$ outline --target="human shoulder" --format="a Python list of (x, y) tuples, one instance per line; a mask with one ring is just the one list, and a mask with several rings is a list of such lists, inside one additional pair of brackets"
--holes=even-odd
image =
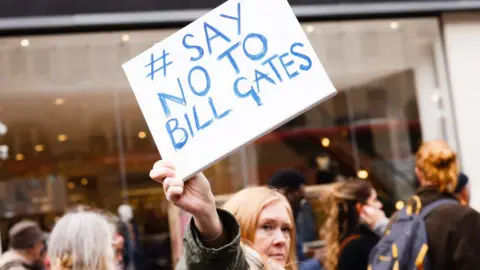
[(0, 267), (0, 270), (29, 270), (20, 262), (10, 262), (5, 264)]
[(457, 224), (464, 222), (467, 220), (471, 220), (480, 219), (480, 214), (476, 211), (468, 206), (465, 206), (459, 203), (451, 203), (438, 206), (436, 209), (432, 210), (431, 214), (427, 215), (426, 219), (435, 219), (444, 222), (449, 221), (450, 223)]
[(378, 242), (379, 238), (375, 236), (363, 235), (351, 235), (352, 239), (347, 243), (344, 244), (343, 251), (346, 252), (353, 250), (360, 250), (364, 249), (368, 250), (372, 248)]

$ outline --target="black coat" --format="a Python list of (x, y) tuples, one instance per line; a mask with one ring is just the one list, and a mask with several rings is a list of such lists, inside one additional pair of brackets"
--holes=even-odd
[[(429, 249), (427, 254), (432, 264), (433, 269), (438, 270), (469, 270), (480, 269), (480, 214), (471, 208), (460, 204), (446, 204), (435, 209), (426, 216), (425, 223), (428, 236), (428, 243)], [(423, 206), (441, 198), (454, 198), (450, 195), (441, 193), (434, 187), (422, 188), (417, 191), (417, 195), (420, 197)]]
[[(339, 255), (338, 270), (366, 270), (368, 266), (368, 260), (370, 252), (380, 239), (381, 238), (364, 225), (359, 225), (355, 230), (347, 235), (342, 241), (344, 245)], [(344, 239), (354, 236), (354, 239), (349, 241)]]

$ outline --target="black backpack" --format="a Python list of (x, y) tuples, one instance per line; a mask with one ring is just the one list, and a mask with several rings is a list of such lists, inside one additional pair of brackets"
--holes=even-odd
[(427, 257), (428, 247), (427, 233), (425, 225), (424, 219), (432, 210), (441, 205), (459, 203), (453, 199), (443, 199), (437, 200), (421, 208), (421, 202), (418, 196), (414, 196), (410, 201), (415, 201), (417, 209), (413, 212), (413, 205), (410, 203), (399, 212), (397, 217), (393, 222), (390, 229), (371, 251), (369, 257), (369, 270), (432, 270), (431, 264)]

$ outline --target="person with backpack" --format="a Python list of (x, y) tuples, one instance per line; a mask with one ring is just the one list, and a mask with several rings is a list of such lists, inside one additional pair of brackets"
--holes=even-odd
[(371, 183), (365, 180), (355, 179), (337, 183), (333, 185), (332, 189), (325, 197), (324, 207), (328, 216), (322, 229), (322, 233), (326, 241), (326, 253), (324, 265), (326, 270), (366, 270), (371, 249), (376, 245), (380, 238), (377, 234), (370, 229), (367, 224), (363, 223), (360, 218), (360, 214), (363, 210), (363, 208), (368, 206), (381, 209), (382, 205), (377, 198), (377, 194)]
[(0, 270), (43, 270), (44, 268), (43, 260), (45, 256), (46, 250), (44, 235), (38, 224), (32, 221), (22, 221), (15, 224), (9, 231), (10, 249), (0, 256)]
[(416, 155), (416, 165), (415, 172), (419, 180), (420, 187), (403, 209), (395, 214), (386, 230), (385, 235), (372, 251), (369, 260), (369, 269), (376, 270), (410, 270), (414, 269), (431, 270), (463, 270), (480, 269), (480, 257), (478, 253), (480, 249), (480, 214), (471, 208), (463, 205), (457, 201), (454, 193), (457, 185), (458, 170), (456, 153), (451, 149), (445, 141), (438, 140), (423, 143)]

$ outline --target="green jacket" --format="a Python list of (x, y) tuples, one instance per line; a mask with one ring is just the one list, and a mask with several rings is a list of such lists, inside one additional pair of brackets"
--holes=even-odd
[(234, 217), (228, 212), (224, 210), (218, 209), (218, 213), (223, 225), (224, 229), (227, 234), (227, 244), (217, 249), (206, 248), (201, 241), (199, 234), (194, 224), (193, 219), (191, 219), (187, 226), (184, 237), (184, 251), (182, 257), (175, 268), (179, 270), (246, 270), (250, 269), (244, 252), (240, 244), (240, 228)]

